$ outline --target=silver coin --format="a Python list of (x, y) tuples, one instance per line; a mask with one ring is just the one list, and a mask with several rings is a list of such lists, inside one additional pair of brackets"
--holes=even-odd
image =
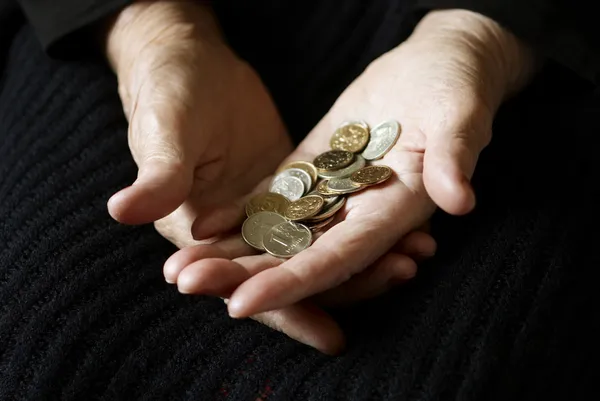
[(364, 186), (353, 181), (349, 178), (333, 178), (327, 182), (327, 188), (333, 192), (340, 194), (346, 194), (355, 192), (364, 188)]
[(362, 155), (367, 161), (381, 159), (395, 144), (400, 134), (400, 126), (395, 120), (390, 120), (382, 123), (373, 128), (370, 133), (370, 140), (362, 154)]
[(242, 237), (249, 245), (257, 249), (265, 251), (263, 243), (265, 234), (273, 227), (286, 221), (285, 217), (273, 212), (262, 211), (252, 215), (246, 219), (242, 226)]
[(313, 181), (310, 175), (306, 171), (299, 168), (291, 168), (284, 170), (278, 174), (274, 179), (275, 182), (280, 178), (291, 176), (300, 179), (304, 185), (306, 192), (310, 191), (313, 185)]
[(355, 155), (355, 160), (352, 164), (347, 167), (343, 168), (339, 170), (322, 172), (318, 173), (319, 177), (328, 179), (333, 178), (342, 178), (347, 177), (351, 175), (365, 166), (366, 161), (363, 157), (359, 155)]
[(273, 182), (270, 188), (270, 192), (277, 193), (287, 198), (288, 200), (293, 201), (297, 200), (301, 198), (305, 191), (304, 183), (297, 177), (288, 176), (279, 178)]
[(312, 233), (309, 228), (302, 224), (291, 222), (284, 222), (273, 227), (264, 235), (264, 247), (267, 252), (276, 257), (287, 258), (294, 256), (303, 250), (309, 247), (312, 241)]

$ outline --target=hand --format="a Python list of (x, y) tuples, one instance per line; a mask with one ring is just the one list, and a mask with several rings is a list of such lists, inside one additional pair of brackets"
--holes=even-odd
[[(138, 224), (155, 221), (156, 228), (164, 236), (179, 247), (200, 244), (191, 236), (192, 226), (206, 237), (221, 235), (240, 222), (249, 191), (276, 167), (291, 150), (290, 140), (268, 93), (253, 70), (233, 54), (223, 42), (210, 9), (191, 2), (156, 1), (135, 3), (122, 11), (109, 28), (106, 43), (108, 58), (119, 78), (119, 89), (125, 112), (130, 123), (129, 136), (130, 149), (139, 169), (138, 177), (134, 184), (114, 195), (108, 203), (109, 212), (118, 221), (129, 224)], [(343, 337), (337, 325), (328, 317), (314, 308), (304, 305), (295, 305), (282, 310), (254, 316), (258, 320), (326, 352), (336, 352), (343, 344)], [(378, 293), (397, 280), (389, 267), (372, 273), (357, 285), (350, 283), (322, 296), (325, 303), (345, 303)], [(401, 251), (416, 254), (432, 254), (436, 243), (426, 234), (414, 234), (398, 245)], [(235, 246), (213, 255), (231, 258), (253, 254), (240, 239)], [(175, 282), (178, 274), (170, 274), (177, 261), (176, 256), (165, 268), (165, 276), (169, 282)], [(206, 249), (197, 247), (182, 251), (178, 257)], [(407, 271), (414, 270), (414, 261), (406, 256)], [(227, 291), (215, 295), (228, 296)]]
[[(428, 227), (423, 227), (421, 231), (415, 231), (404, 237), (400, 243), (395, 246), (393, 257), (389, 257), (360, 273), (336, 287), (303, 301), (282, 308), (253, 315), (252, 318), (301, 342), (325, 353), (335, 355), (343, 350), (345, 343), (344, 335), (334, 320), (319, 307), (338, 307), (347, 306), (362, 300), (375, 297), (412, 278), (416, 272), (416, 262), (434, 256), (436, 244), (432, 237), (426, 233)], [(169, 281), (176, 282), (181, 292), (216, 296), (227, 299), (238, 285), (265, 270), (280, 264), (280, 260), (266, 255), (262, 257), (250, 256), (234, 258), (235, 255), (244, 254), (251, 255), (255, 252), (238, 236), (232, 236), (213, 245), (199, 245), (185, 248), (174, 254), (165, 264), (165, 275)], [(177, 233), (173, 231), (174, 236), (178, 237)]]
[[(288, 160), (310, 160), (316, 155), (326, 150), (332, 133), (343, 121), (361, 119), (373, 124), (389, 119), (396, 119), (402, 125), (402, 133), (397, 145), (379, 162), (389, 166), (396, 172), (396, 177), (379, 186), (351, 196), (335, 225), (317, 239), (311, 247), (283, 263), (267, 254), (230, 260), (206, 259), (193, 263), (180, 273), (200, 287), (208, 278), (219, 280), (208, 273), (218, 265), (221, 272), (233, 272), (240, 267), (260, 271), (239, 285), (232, 293), (228, 307), (231, 317), (243, 317), (283, 307), (334, 287), (363, 272), (365, 268), (382, 263), (402, 265), (402, 259), (391, 247), (430, 217), (436, 205), (451, 214), (465, 214), (475, 206), (475, 195), (469, 183), (480, 151), (490, 142), (493, 116), (503, 99), (523, 86), (531, 75), (534, 67), (534, 57), (524, 45), (492, 20), (472, 12), (457, 10), (431, 12), (421, 22), (407, 41), (375, 61), (342, 94), (329, 112)], [(213, 247), (222, 246), (218, 241)]]
[(226, 212), (239, 204), (240, 199), (270, 173), (292, 149), (291, 142), (270, 95), (253, 69), (230, 51), (221, 37), (216, 21), (209, 8), (193, 2), (154, 1), (134, 3), (121, 12), (109, 31), (106, 43), (108, 57), (118, 77), (120, 94), (129, 123), (129, 146), (139, 169), (137, 180), (133, 184), (114, 195), (108, 202), (108, 210), (117, 221), (129, 224), (147, 223), (162, 219), (176, 210), (177, 222), (189, 231), (196, 220), (214, 235), (226, 231), (239, 221), (240, 216)]

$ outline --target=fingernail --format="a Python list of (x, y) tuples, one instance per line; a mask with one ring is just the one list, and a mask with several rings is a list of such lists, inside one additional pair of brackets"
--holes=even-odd
[(229, 316), (232, 318), (239, 318), (244, 317), (242, 313), (240, 312), (243, 312), (243, 303), (236, 299), (232, 300), (230, 299), (228, 303), (227, 302)]
[(171, 284), (175, 284), (175, 281), (168, 278), (165, 278), (166, 283)]
[(183, 280), (183, 282), (180, 280), (179, 279), (177, 284), (178, 288), (178, 291), (182, 294), (189, 294), (193, 292), (192, 290), (191, 292), (191, 286)]

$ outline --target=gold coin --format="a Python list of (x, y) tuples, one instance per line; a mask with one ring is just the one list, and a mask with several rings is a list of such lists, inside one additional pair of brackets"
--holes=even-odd
[(256, 213), (264, 211), (274, 212), (283, 216), (289, 204), (289, 200), (283, 196), (277, 193), (268, 192), (266, 193), (260, 194), (252, 198), (246, 205), (246, 213), (248, 217)]
[(264, 211), (263, 212), (259, 212), (252, 215), (246, 219), (242, 226), (242, 236), (246, 243), (259, 250), (264, 250), (264, 236), (271, 228), (286, 221), (284, 217), (276, 213)]
[(306, 196), (311, 195), (316, 195), (320, 196), (324, 199), (324, 203), (323, 208), (327, 208), (338, 201), (340, 196), (338, 195), (331, 195), (327, 196), (319, 194), (316, 190), (313, 190)]
[(360, 155), (355, 155), (355, 161), (347, 167), (338, 170), (332, 171), (325, 171), (319, 172), (319, 177), (328, 179), (335, 178), (342, 178), (347, 177), (351, 175), (356, 171), (365, 166), (366, 160)]
[(343, 207), (346, 202), (346, 198), (341, 197), (337, 202), (328, 208), (321, 211), (321, 213), (305, 220), (306, 223), (315, 223), (320, 222), (331, 217), (339, 211)]
[(317, 195), (309, 195), (290, 203), (287, 208), (285, 212), (285, 217), (286, 217), (293, 221), (302, 220), (313, 216), (320, 212), (324, 204), (324, 200), (321, 196)]
[(334, 216), (331, 217), (326, 219), (322, 221), (317, 222), (311, 225), (307, 225), (310, 230), (314, 233), (319, 231), (326, 227), (327, 226), (334, 220)]
[(263, 244), (266, 251), (273, 256), (284, 258), (289, 258), (309, 247), (312, 241), (312, 234), (309, 228), (301, 224), (293, 222), (287, 221), (273, 227), (265, 234)]
[(278, 173), (286, 170), (295, 168), (303, 170), (309, 174), (312, 180), (313, 184), (317, 182), (318, 179), (317, 170), (315, 166), (312, 163), (304, 161), (296, 161), (288, 164), (284, 166), (277, 170)]
[(338, 128), (333, 135), (330, 141), (331, 148), (337, 150), (342, 150), (357, 153), (364, 149), (369, 141), (369, 130), (363, 126), (356, 123), (349, 123)]
[(351, 193), (356, 192), (364, 188), (364, 186), (354, 181), (349, 178), (334, 178), (327, 181), (327, 188), (332, 192), (336, 194), (347, 194)]
[(369, 130), (369, 125), (363, 120), (358, 120), (354, 121), (345, 121), (340, 125), (342, 126), (349, 125), (351, 124), (358, 125), (365, 128), (365, 129)]
[(351, 152), (340, 150), (332, 150), (323, 153), (319, 155), (314, 159), (313, 163), (318, 171), (327, 171), (338, 170), (342, 168), (346, 167), (352, 163), (354, 159), (354, 154)]
[(327, 197), (339, 195), (339, 194), (330, 190), (328, 186), (328, 180), (323, 180), (318, 184), (316, 188), (316, 192), (321, 195)]
[(357, 171), (351, 175), (350, 180), (360, 185), (373, 185), (381, 183), (385, 181), (390, 178), (392, 174), (392, 170), (388, 167), (383, 165), (374, 165), (365, 167)]

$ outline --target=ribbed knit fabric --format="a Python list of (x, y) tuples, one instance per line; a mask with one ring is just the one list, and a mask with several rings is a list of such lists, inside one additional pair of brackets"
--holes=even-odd
[[(349, 336), (348, 352), (338, 357), (325, 356), (251, 320), (230, 320), (220, 299), (181, 295), (162, 279), (162, 264), (175, 249), (149, 226), (128, 228), (111, 220), (104, 205), (111, 194), (133, 181), (136, 171), (127, 146), (126, 129), (114, 77), (103, 65), (53, 62), (44, 55), (30, 27), (22, 27), (8, 51), (0, 85), (0, 400), (285, 400), (289, 401), (378, 400), (597, 400), (599, 316), (595, 275), (598, 268), (598, 162), (595, 158), (600, 104), (556, 70), (548, 70), (527, 92), (507, 105), (498, 116), (493, 145), (482, 154), (475, 180), (479, 205), (473, 214), (459, 219), (437, 214), (432, 226), (440, 248), (434, 259), (422, 266), (416, 279), (389, 295), (336, 314)], [(256, 66), (272, 87), (292, 132), (300, 133), (315, 123), (347, 83), (369, 61), (344, 52), (321, 58), (323, 77), (312, 76), (302, 65), (280, 65), (279, 75), (266, 65)], [(394, 44), (392, 34), (353, 48), (374, 57)], [(305, 50), (306, 65), (316, 63)], [(296, 78), (283, 85), (285, 75)]]

